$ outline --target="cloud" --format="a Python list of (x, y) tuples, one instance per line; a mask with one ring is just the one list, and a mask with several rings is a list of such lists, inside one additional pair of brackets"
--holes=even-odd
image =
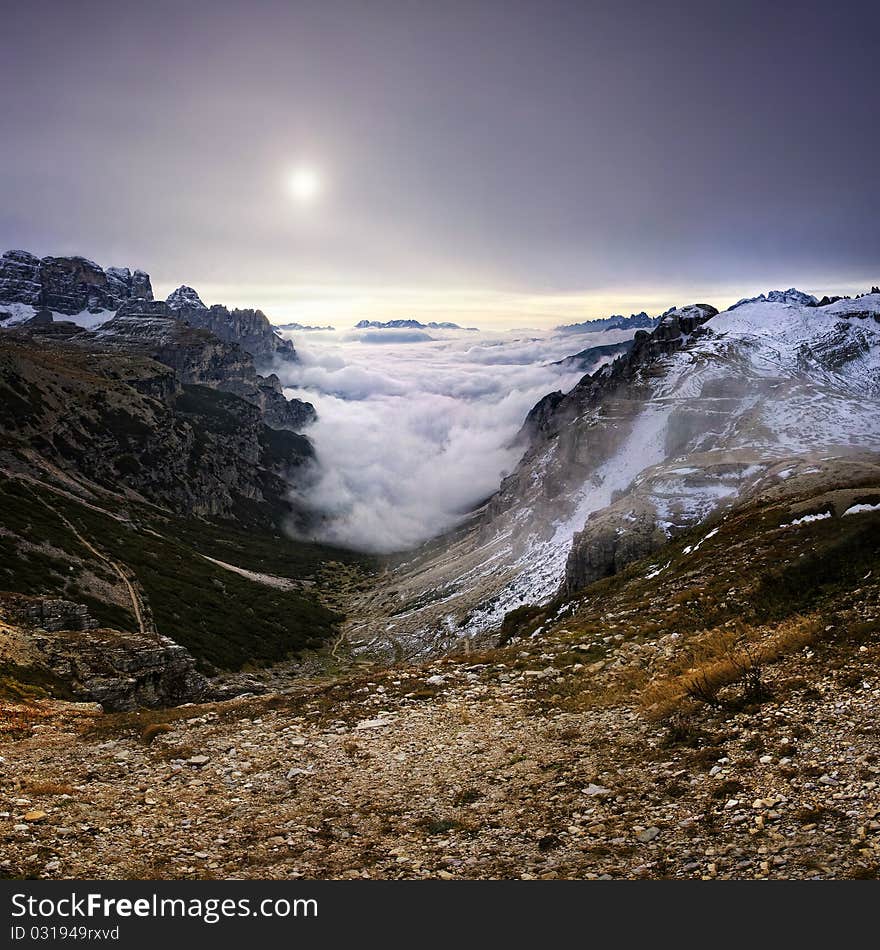
[[(281, 371), (288, 395), (306, 398), (315, 404), (319, 418), (309, 433), (315, 444), (319, 464), (317, 477), (302, 496), (318, 517), (319, 540), (367, 551), (386, 552), (410, 549), (455, 525), (461, 518), (497, 490), (502, 477), (516, 465), (523, 449), (510, 447), (528, 411), (546, 392), (571, 388), (583, 374), (550, 364), (576, 350), (571, 341), (554, 334), (483, 333), (479, 336), (447, 331), (417, 345), (394, 338), (367, 344), (353, 334), (323, 334), (321, 339), (294, 337), (302, 361)], [(595, 334), (595, 345), (627, 336), (620, 334)]]
[(358, 342), (375, 344), (432, 342), (433, 338), (428, 333), (418, 330), (396, 329), (380, 329), (369, 331), (357, 337)]

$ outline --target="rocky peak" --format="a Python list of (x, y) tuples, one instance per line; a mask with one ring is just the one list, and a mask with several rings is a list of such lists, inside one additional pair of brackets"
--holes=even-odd
[[(293, 361), (297, 359), (295, 348), (290, 341), (279, 336), (274, 327), (260, 309), (229, 309), (222, 305), (214, 305), (207, 309), (195, 295), (199, 305), (184, 304), (176, 310), (177, 314), (191, 326), (207, 330), (223, 341), (238, 344), (253, 357), (258, 364), (271, 364), (276, 360)], [(181, 288), (178, 290), (191, 290), (191, 288)]]
[(818, 302), (816, 297), (800, 291), (795, 288), (790, 288), (786, 290), (772, 290), (765, 294), (761, 294), (755, 297), (741, 299), (728, 309), (732, 310), (745, 304), (758, 303), (775, 303), (792, 304), (800, 306), (816, 306)]
[(126, 268), (109, 268), (105, 270), (92, 261), (80, 256), (38, 258), (26, 251), (12, 250), (4, 254), (0, 260), (0, 302), (21, 304), (58, 313), (72, 315), (87, 311), (94, 313), (104, 310), (116, 310), (126, 301), (132, 299), (152, 300), (152, 290), (149, 277), (145, 272)]
[(179, 310), (185, 308), (193, 308), (203, 310), (208, 309), (201, 299), (196, 291), (192, 287), (185, 285), (181, 285), (166, 298), (166, 304), (174, 310)]
[(315, 409), (310, 403), (285, 398), (278, 376), (265, 377), (258, 374), (252, 354), (232, 335), (225, 340), (208, 327), (198, 326), (190, 317), (203, 311), (193, 308), (175, 310), (165, 301), (131, 300), (122, 305), (114, 318), (95, 330), (77, 335), (72, 341), (78, 344), (133, 352), (147, 356), (173, 368), (183, 383), (209, 386), (236, 395), (263, 410), (265, 424), (273, 428), (297, 431), (315, 420)]

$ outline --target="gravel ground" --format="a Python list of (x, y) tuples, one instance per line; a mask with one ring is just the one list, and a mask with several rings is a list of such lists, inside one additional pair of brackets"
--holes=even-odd
[[(51, 878), (829, 878), (880, 876), (880, 636), (869, 634), (858, 644), (829, 641), (785, 657), (765, 672), (770, 699), (739, 710), (703, 707), (686, 717), (655, 722), (631, 696), (588, 703), (625, 670), (646, 662), (638, 645), (621, 644), (597, 662), (581, 662), (567, 630), (486, 654), (444, 659), (422, 667), (352, 674), (331, 684), (299, 684), (291, 691), (159, 712), (108, 715), (90, 706), (46, 702), (30, 708), (7, 706), (0, 746), (0, 875)], [(674, 649), (668, 642), (651, 647), (654, 658)]]

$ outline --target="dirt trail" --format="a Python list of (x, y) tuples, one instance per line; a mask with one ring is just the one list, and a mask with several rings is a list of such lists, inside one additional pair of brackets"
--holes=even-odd
[(158, 633), (144, 621), (144, 611), (140, 596), (129, 579), (123, 565), (109, 558), (92, 544), (88, 539), (83, 536), (76, 526), (52, 505), (37, 494), (37, 499), (57, 517), (74, 535), (79, 542), (98, 559), (109, 566), (120, 578), (126, 586), (137, 623), (139, 632), (144, 636), (151, 636), (158, 639)]

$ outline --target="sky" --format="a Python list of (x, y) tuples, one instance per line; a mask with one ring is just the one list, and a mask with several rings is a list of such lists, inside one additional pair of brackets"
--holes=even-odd
[[(697, 300), (723, 305), (768, 289), (795, 285), (814, 293), (851, 293), (880, 282), (880, 106), (875, 65), (880, 9), (876, 2), (715, 2), (511, 0), (321, 0), (317, 2), (33, 0), (4, 8), (0, 38), (0, 248), (25, 248), (41, 255), (80, 253), (102, 264), (145, 268), (162, 296), (183, 282), (196, 287), (205, 301), (263, 308), (272, 320), (349, 326), (360, 319), (447, 319), (467, 325), (547, 327), (612, 313), (653, 312)], [(317, 194), (292, 194), (289, 177), (296, 168), (316, 176)]]

